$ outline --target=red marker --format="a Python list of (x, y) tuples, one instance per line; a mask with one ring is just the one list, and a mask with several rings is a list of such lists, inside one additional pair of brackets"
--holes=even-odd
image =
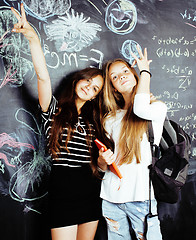
[[(113, 162), (110, 166), (109, 164), (110, 171), (111, 171), (121, 179), (122, 179), (122, 176), (115, 162)], [(105, 152), (107, 149), (107, 147), (101, 142), (97, 139), (94, 140), (94, 141), (100, 151), (101, 147), (102, 149), (103, 147)]]

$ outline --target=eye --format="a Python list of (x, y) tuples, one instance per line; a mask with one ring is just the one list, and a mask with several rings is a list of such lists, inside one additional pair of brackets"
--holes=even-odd
[(127, 73), (129, 72), (128, 69), (125, 69), (124, 72)]
[(113, 76), (112, 79), (115, 81), (118, 77), (117, 76)]
[(95, 86), (93, 89), (95, 93), (98, 91), (98, 90)]

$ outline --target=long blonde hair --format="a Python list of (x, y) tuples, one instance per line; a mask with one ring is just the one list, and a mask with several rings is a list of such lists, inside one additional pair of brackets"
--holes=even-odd
[(115, 90), (112, 84), (109, 74), (109, 70), (112, 64), (116, 62), (121, 62), (125, 64), (131, 71), (133, 73), (136, 80), (136, 84), (133, 88), (130, 98), (131, 99), (130, 104), (126, 113), (122, 120), (121, 125), (120, 137), (119, 142), (119, 150), (121, 159), (120, 159), (118, 164), (122, 165), (124, 163), (131, 163), (135, 155), (136, 158), (136, 162), (140, 164), (141, 158), (140, 144), (144, 133), (147, 129), (147, 121), (136, 116), (133, 112), (133, 104), (138, 84), (139, 78), (134, 68), (131, 67), (130, 64), (122, 59), (116, 59), (111, 61), (108, 61), (105, 67), (105, 83), (103, 91), (105, 106), (107, 114), (103, 118), (102, 124), (105, 127), (106, 120), (111, 117), (115, 117), (117, 110), (123, 108), (125, 103), (122, 94)]

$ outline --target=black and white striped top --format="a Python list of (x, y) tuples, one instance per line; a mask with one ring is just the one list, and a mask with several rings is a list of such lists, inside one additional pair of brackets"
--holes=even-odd
[[(68, 143), (68, 147), (69, 153), (62, 145), (60, 148), (60, 152), (58, 153), (58, 157), (52, 159), (53, 165), (58, 166), (63, 166), (67, 167), (76, 168), (81, 167), (91, 162), (90, 157), (89, 147), (85, 138), (86, 134), (90, 134), (90, 131), (85, 124), (83, 119), (81, 115), (78, 118), (78, 123), (76, 124), (76, 128), (73, 134), (73, 135)], [(47, 139), (49, 139), (50, 135), (49, 131), (51, 127), (52, 118), (54, 114), (58, 111), (58, 102), (54, 96), (52, 96), (51, 102), (49, 108), (47, 112), (42, 112), (42, 117), (44, 124), (44, 129), (46, 136)], [(65, 143), (67, 136), (67, 128), (63, 128), (62, 137), (62, 143)], [(96, 138), (95, 137), (95, 132), (94, 128), (92, 124), (90, 124), (91, 129), (92, 139)], [(92, 146), (92, 141), (91, 144)]]

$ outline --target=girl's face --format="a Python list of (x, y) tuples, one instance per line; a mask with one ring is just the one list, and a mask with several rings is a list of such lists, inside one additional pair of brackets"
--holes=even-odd
[(98, 76), (93, 77), (90, 79), (82, 79), (77, 82), (75, 89), (75, 91), (77, 98), (76, 100), (80, 100), (80, 101), (85, 103), (85, 102), (89, 100), (94, 99), (101, 90), (103, 86), (103, 77), (100, 75), (96, 75)]
[(136, 84), (136, 80), (134, 75), (129, 67), (124, 63), (119, 61), (120, 62), (115, 62), (110, 66), (109, 71), (109, 76), (112, 83), (115, 89), (122, 94), (128, 93), (132, 93), (131, 92), (133, 88)]

